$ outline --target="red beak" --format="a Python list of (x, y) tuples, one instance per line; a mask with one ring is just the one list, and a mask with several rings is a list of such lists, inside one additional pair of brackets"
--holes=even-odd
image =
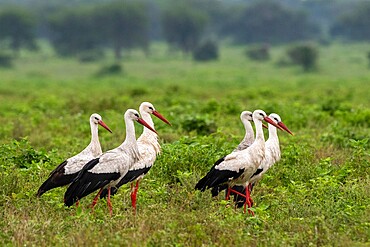
[(108, 126), (101, 120), (99, 120), (98, 123), (100, 125), (111, 133), (112, 133), (112, 132)]
[(164, 117), (157, 111), (155, 111), (157, 110), (153, 111), (153, 115), (157, 117), (167, 124), (171, 126), (173, 125)]
[(279, 122), (278, 125), (284, 130), (293, 136), (294, 134), (287, 128), (283, 122)]
[(138, 123), (144, 126), (157, 134), (159, 134), (155, 131), (157, 130), (155, 130), (146, 122), (141, 118), (140, 117), (137, 121)]
[(265, 121), (272, 125), (281, 130), (283, 130), (280, 126), (273, 121), (273, 120), (266, 116), (264, 119)]

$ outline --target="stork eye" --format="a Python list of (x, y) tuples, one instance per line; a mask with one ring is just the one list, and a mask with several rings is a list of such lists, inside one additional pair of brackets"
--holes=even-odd
[(258, 113), (263, 117), (264, 117), (263, 113)]
[(149, 108), (150, 110), (154, 110), (153, 107), (150, 106)]
[(139, 118), (140, 117), (138, 113), (137, 115), (136, 112), (134, 115)]
[(277, 121), (275, 122), (279, 122), (280, 121), (276, 118), (273, 118)]
[(99, 118), (97, 117), (95, 117), (95, 120), (99, 120)]

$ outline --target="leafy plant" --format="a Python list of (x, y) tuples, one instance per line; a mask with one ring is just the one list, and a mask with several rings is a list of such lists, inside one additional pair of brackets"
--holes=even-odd
[(216, 125), (213, 121), (201, 116), (187, 116), (183, 121), (181, 125), (184, 130), (188, 132), (194, 131), (200, 135), (205, 135), (213, 133), (216, 131)]
[(11, 145), (3, 144), (0, 148), (0, 154), (2, 158), (3, 163), (2, 167), (6, 169), (12, 168), (13, 165), (19, 168), (27, 168), (31, 167), (34, 163), (41, 163), (50, 161), (48, 154), (44, 151), (38, 151), (33, 148), (30, 144), (26, 138), (24, 138), (18, 141), (15, 139)]

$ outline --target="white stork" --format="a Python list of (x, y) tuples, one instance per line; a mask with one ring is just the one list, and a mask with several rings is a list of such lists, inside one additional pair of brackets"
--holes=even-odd
[(101, 192), (104, 188), (108, 188), (108, 199), (107, 201), (110, 213), (112, 216), (112, 207), (110, 199), (110, 188), (116, 185), (126, 174), (131, 166), (138, 161), (140, 156), (137, 145), (135, 134), (135, 130), (133, 121), (136, 121), (151, 130), (155, 132), (140, 116), (136, 110), (129, 109), (124, 113), (124, 118), (126, 126), (126, 137), (123, 143), (116, 148), (103, 153), (103, 154), (88, 162), (79, 173), (75, 180), (71, 184), (68, 188), (64, 196), (64, 201), (66, 206), (71, 206), (75, 202), (82, 198), (99, 189), (101, 189), (94, 199), (93, 205), (95, 205)]
[[(157, 134), (144, 127), (141, 136), (137, 140), (138, 149), (140, 154), (140, 159), (130, 168), (128, 172), (119, 182), (116, 186), (111, 188), (111, 195), (113, 195), (117, 192), (118, 188), (127, 183), (131, 182), (131, 195), (132, 207), (136, 210), (136, 201), (139, 184), (142, 178), (146, 175), (153, 165), (156, 159), (156, 157), (160, 152), (161, 148), (159, 143)], [(171, 123), (158, 112), (151, 103), (147, 102), (143, 102), (139, 107), (139, 111), (143, 119), (154, 129), (154, 124), (150, 114), (152, 114), (160, 119), (167, 124), (171, 125)], [(100, 198), (106, 197), (108, 192), (106, 188), (101, 192)], [(136, 179), (136, 186), (133, 185)]]
[[(264, 159), (256, 171), (252, 176), (248, 182), (248, 188), (251, 193), (253, 187), (255, 183), (261, 180), (263, 174), (271, 167), (280, 160), (280, 156), (281, 154), (279, 145), (279, 141), (276, 127), (270, 124), (268, 126), (269, 133), (269, 137), (265, 143), (265, 157)], [(293, 135), (293, 134), (288, 128), (281, 120), (280, 115), (273, 113), (268, 116), (279, 126), (284, 130), (290, 134)], [(239, 207), (244, 204), (245, 198), (242, 196), (237, 196), (235, 199)], [(234, 190), (241, 192), (245, 190), (245, 186), (241, 187), (233, 187)]]
[[(255, 110), (253, 113), (253, 119), (256, 129), (256, 138), (252, 145), (248, 148), (237, 152), (233, 152), (225, 157), (218, 160), (207, 174), (196, 184), (195, 188), (204, 191), (209, 188), (213, 188), (222, 184), (227, 183), (228, 187), (228, 195), (230, 195), (231, 189), (234, 185), (244, 185), (254, 173), (264, 158), (265, 154), (265, 142), (262, 127), (262, 122), (263, 120), (277, 127), (278, 125), (269, 118), (263, 110)], [(245, 190), (246, 198), (249, 198), (249, 190)], [(249, 200), (247, 200), (248, 206), (249, 208), (251, 206)]]
[[(237, 152), (245, 149), (252, 145), (254, 141), (254, 132), (251, 123), (252, 120), (253, 122), (252, 112), (250, 111), (244, 111), (240, 114), (240, 118), (245, 130), (245, 135), (243, 139), (239, 144), (233, 151), (233, 152)], [(222, 184), (224, 185), (217, 186), (212, 188), (212, 196), (216, 196), (220, 193), (219, 192), (228, 188), (227, 184)], [(244, 186), (234, 186), (233, 189), (239, 191), (240, 193), (240, 189), (244, 188)], [(225, 200), (229, 200), (227, 193), (226, 192)], [(263, 128), (268, 128), (263, 122), (262, 124)], [(237, 196), (236, 194), (235, 197)]]
[(64, 186), (70, 184), (77, 175), (78, 173), (87, 162), (93, 159), (102, 154), (102, 151), (98, 136), (98, 125), (100, 125), (112, 133), (109, 127), (103, 122), (102, 118), (99, 114), (95, 113), (90, 116), (91, 139), (90, 144), (82, 151), (78, 154), (64, 161), (51, 172), (48, 178), (40, 187), (37, 193), (38, 198), (39, 197), (46, 192), (54, 188)]

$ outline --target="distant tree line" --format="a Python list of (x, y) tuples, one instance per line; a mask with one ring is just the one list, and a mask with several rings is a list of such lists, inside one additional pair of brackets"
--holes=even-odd
[[(252, 1), (245, 4), (242, 0), (239, 4), (227, 5), (223, 1), (211, 0), (202, 0), (176, 1), (176, 4), (157, 4), (152, 0), (124, 0), (75, 6), (68, 8), (54, 8), (50, 10), (46, 18), (39, 18), (38, 15), (24, 8), (14, 6), (1, 8), (0, 15), (0, 47), (6, 47), (13, 50), (15, 54), (22, 48), (29, 49), (37, 49), (35, 39), (41, 36), (49, 40), (58, 54), (64, 56), (77, 56), (88, 60), (103, 54), (103, 49), (111, 48), (117, 60), (121, 59), (123, 51), (138, 48), (148, 53), (150, 43), (154, 38), (166, 41), (173, 50), (179, 50), (186, 54), (199, 50), (202, 45), (214, 49), (211, 40), (218, 41), (225, 37), (229, 37), (233, 42), (241, 44), (262, 43), (272, 44), (319, 39), (323, 34), (323, 28), (317, 23), (304, 10), (284, 5), (278, 1), (268, 0)], [(330, 37), (359, 41), (370, 40), (370, 3), (365, 1), (358, 4), (347, 12), (337, 16), (329, 28)]]

